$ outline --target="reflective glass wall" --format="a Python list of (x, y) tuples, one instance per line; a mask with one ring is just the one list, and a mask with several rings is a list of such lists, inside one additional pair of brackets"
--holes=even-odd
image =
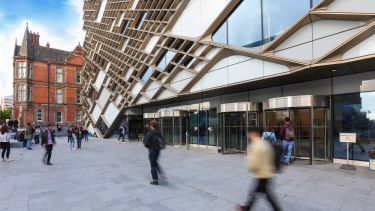
[(235, 46), (246, 47), (254, 47), (262, 45), (273, 40), (278, 35), (282, 33), (306, 13), (307, 13), (310, 8), (316, 5), (320, 1), (316, 0), (242, 0), (239, 4), (212, 36), (213, 41)]
[(361, 93), (357, 93), (338, 95), (334, 96), (334, 158), (346, 159), (346, 144), (339, 141), (339, 132), (357, 133), (357, 143), (350, 145), (350, 150), (349, 155), (351, 159), (364, 161), (368, 161), (368, 151), (371, 149), (375, 149), (375, 92), (365, 92)]

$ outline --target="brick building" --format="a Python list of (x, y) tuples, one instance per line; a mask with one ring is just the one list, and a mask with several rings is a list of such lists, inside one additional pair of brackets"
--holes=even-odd
[(79, 44), (72, 52), (51, 48), (49, 43), (44, 46), (39, 45), (39, 40), (40, 34), (31, 32), (27, 26), (20, 47), (16, 41), (13, 62), (14, 69), (13, 73), (14, 79), (13, 87), (14, 95), (14, 108), (13, 117), (20, 122), (21, 127), (30, 122), (41, 123), (52, 123), (71, 124), (80, 123), (82, 119), (81, 106), (81, 89), (82, 85), (81, 70), (83, 63), (83, 49)]

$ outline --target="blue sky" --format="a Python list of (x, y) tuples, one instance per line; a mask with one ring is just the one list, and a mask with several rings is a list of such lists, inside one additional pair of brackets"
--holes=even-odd
[(12, 94), (12, 71), (13, 73), (12, 61), (15, 39), (17, 39), (20, 45), (27, 21), (29, 24), (29, 30), (35, 32), (39, 32), (40, 36), (40, 45), (46, 45), (46, 41), (50, 43), (51, 47), (58, 48), (70, 51), (74, 49), (78, 42), (83, 42), (84, 34), (82, 27), (82, 16), (83, 0), (0, 0), (0, 96), (8, 95)]

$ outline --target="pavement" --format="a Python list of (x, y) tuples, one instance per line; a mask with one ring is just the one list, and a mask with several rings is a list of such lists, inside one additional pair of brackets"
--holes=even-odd
[[(169, 147), (161, 153), (160, 163), (167, 174), (167, 180), (162, 182), (160, 186), (153, 186), (148, 183), (151, 179), (146, 149), (138, 142), (118, 144), (113, 140), (92, 139), (88, 143), (84, 142), (81, 150), (70, 151), (66, 139), (61, 139), (54, 149), (52, 159), (53, 166), (46, 166), (40, 161), (45, 150), (39, 146), (34, 146), (34, 150), (29, 151), (22, 148), (12, 148), (11, 153), (12, 162), (0, 162), (0, 211), (10, 210), (23, 211), (40, 211), (49, 210), (83, 211), (96, 210), (101, 211), (132, 210), (143, 211), (154, 210), (158, 211), (181, 210), (235, 210), (235, 206), (244, 202), (254, 180), (244, 165), (244, 159), (242, 154), (235, 154), (225, 155), (199, 150), (191, 150)], [(366, 168), (358, 167), (356, 171), (341, 170), (340, 165), (332, 164), (311, 166), (298, 162), (285, 168), (283, 172), (275, 176), (272, 188), (275, 192), (283, 210), (325, 210), (329, 211), (340, 210), (360, 211), (365, 210), (371, 211), (375, 210), (375, 172), (370, 171)], [(260, 197), (253, 210), (272, 210), (264, 198)]]

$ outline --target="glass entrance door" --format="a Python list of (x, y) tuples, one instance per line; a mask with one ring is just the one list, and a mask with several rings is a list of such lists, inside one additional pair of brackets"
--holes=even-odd
[(247, 113), (245, 112), (237, 112), (233, 113), (224, 113), (220, 114), (222, 119), (222, 134), (221, 132), (222, 138), (223, 151), (224, 153), (237, 152), (243, 152), (246, 150), (247, 142), (246, 134), (248, 125), (247, 124)]
[(165, 142), (165, 144), (170, 145), (174, 144), (173, 143), (173, 117), (163, 117), (165, 118), (161, 118), (161, 124), (162, 132)]
[[(294, 156), (301, 158), (308, 158), (313, 157), (314, 160), (328, 160), (330, 155), (329, 150), (329, 145), (327, 137), (327, 109), (323, 108), (303, 108), (299, 109), (290, 109), (270, 111), (266, 111), (266, 125), (271, 127), (274, 131), (278, 139), (280, 136), (280, 131), (282, 126), (284, 122), (285, 117), (290, 117), (291, 122), (295, 129), (296, 137), (294, 151)], [(314, 156), (310, 156), (313, 153)]]
[(189, 144), (194, 144), (200, 146), (216, 145), (217, 122), (217, 118), (216, 109), (210, 110), (204, 110), (190, 111), (188, 114), (188, 138)]

